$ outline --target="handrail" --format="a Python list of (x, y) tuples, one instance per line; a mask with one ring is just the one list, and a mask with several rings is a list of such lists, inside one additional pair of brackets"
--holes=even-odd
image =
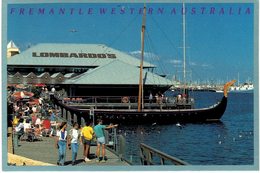
[[(68, 96), (70, 97), (58, 98), (58, 99), (67, 103), (122, 103), (126, 104), (131, 103), (137, 103), (137, 101), (138, 97), (134, 96)], [(144, 103), (155, 103), (159, 104), (166, 103), (177, 103), (177, 98), (172, 96), (168, 97), (163, 97), (163, 99), (157, 98), (156, 100), (155, 96), (151, 101), (149, 98), (150, 97), (144, 97)], [(191, 98), (186, 98), (186, 102), (191, 102)], [(178, 103), (180, 102), (179, 100)]]
[(143, 143), (141, 143), (140, 146), (140, 154), (141, 164), (144, 165), (157, 165), (159, 164), (154, 161), (154, 157), (156, 156), (160, 158), (160, 165), (165, 165), (165, 161), (169, 161), (171, 164), (178, 165), (187, 165), (189, 164), (175, 157), (169, 155), (151, 147)]

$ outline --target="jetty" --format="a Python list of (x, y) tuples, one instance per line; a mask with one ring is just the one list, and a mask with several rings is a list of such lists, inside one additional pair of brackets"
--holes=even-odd
[[(57, 166), (56, 164), (58, 156), (58, 149), (55, 148), (55, 137), (44, 137), (42, 141), (29, 142), (27, 141), (20, 141), (18, 146), (14, 146), (13, 150), (11, 150), (11, 146), (8, 151), (8, 162), (10, 165), (21, 166)], [(181, 160), (175, 157), (169, 155), (151, 147), (141, 142), (140, 147), (140, 155), (141, 165), (189, 165), (188, 163)], [(95, 156), (96, 146), (91, 146), (90, 151), (90, 156), (91, 161), (86, 163), (83, 159), (83, 148), (80, 144), (78, 155), (75, 166), (85, 166), (89, 165), (94, 166), (129, 166), (132, 164), (127, 161), (123, 159), (108, 148), (106, 150), (106, 162), (103, 163), (95, 161)], [(71, 166), (72, 151), (67, 148), (66, 153), (65, 166)], [(10, 137), (8, 141), (12, 146), (11, 142), (11, 138)], [(14, 154), (10, 153), (14, 151)]]
[[(56, 140), (54, 136), (45, 136), (41, 137), (41, 140), (18, 140), (17, 135), (13, 132), (12, 127), (8, 127), (8, 165), (13, 166), (57, 166), (58, 154), (58, 150), (55, 146), (55, 140)], [(125, 137), (121, 134), (117, 133), (117, 129), (115, 128), (110, 130), (105, 130), (106, 148), (106, 162), (102, 163), (100, 162), (96, 162), (95, 154), (96, 150), (96, 145), (93, 141), (90, 150), (90, 162), (85, 162), (83, 159), (83, 147), (81, 144), (79, 147), (77, 161), (75, 166), (85, 166), (89, 165), (96, 166), (129, 166), (133, 164), (127, 160), (126, 151), (125, 153), (126, 146)], [(140, 165), (187, 165), (187, 163), (174, 157), (168, 155), (160, 151), (145, 144), (140, 144)], [(68, 106), (62, 107), (64, 106), (53, 104), (54, 107), (57, 112), (57, 122), (61, 122), (66, 121), (68, 126), (66, 130), (71, 130), (73, 122), (77, 122), (83, 127), (85, 123), (85, 119), (84, 114), (77, 114), (66, 107)], [(72, 166), (71, 159), (72, 161), (72, 151), (67, 148), (66, 153), (65, 166)], [(94, 115), (94, 111), (90, 110), (93, 115), (92, 117), (94, 123), (96, 118)]]
[[(36, 161), (45, 162), (47, 167), (50, 164), (56, 166), (57, 161), (58, 157), (58, 149), (55, 148), (55, 138), (53, 137), (43, 137), (42, 141), (29, 142), (27, 141), (19, 141), (19, 146), (15, 147), (14, 148), (14, 154), (20, 156)], [(104, 163), (98, 162), (97, 164), (95, 157), (96, 146), (91, 146), (90, 151), (91, 161), (86, 163), (83, 159), (83, 146), (81, 145), (80, 144), (79, 148), (77, 160), (75, 166), (93, 165), (102, 166), (106, 165), (119, 166), (126, 166), (130, 164), (125, 161), (122, 161), (118, 156), (110, 151), (111, 150), (106, 149), (106, 153), (107, 161)], [(72, 151), (67, 148), (66, 153), (65, 166), (71, 166), (72, 152)], [(25, 165), (27, 165), (26, 162)]]
[[(55, 137), (51, 136), (47, 137), (41, 137), (41, 140), (30, 141), (26, 140), (17, 140), (15, 136), (12, 132), (12, 128), (8, 128), (8, 162), (10, 165), (23, 166), (57, 166), (58, 154), (58, 150), (55, 146)], [(101, 166), (107, 165), (114, 166), (127, 166), (131, 163), (123, 159), (125, 147), (125, 142), (123, 137), (119, 135), (120, 136), (110, 136), (112, 135), (116, 135), (116, 129), (111, 133), (105, 132), (107, 145), (106, 150), (106, 162), (100, 163), (102, 162), (96, 162), (95, 154), (96, 152), (96, 144), (92, 143), (90, 150), (90, 162), (85, 162), (83, 154), (83, 145), (79, 145), (78, 155), (75, 166), (94, 165)], [(65, 166), (71, 166), (72, 155), (72, 151), (67, 147), (66, 152)], [(70, 123), (68, 123), (68, 129), (72, 128)], [(65, 120), (59, 117), (59, 121), (63, 121)], [(114, 141), (109, 141), (110, 138)]]

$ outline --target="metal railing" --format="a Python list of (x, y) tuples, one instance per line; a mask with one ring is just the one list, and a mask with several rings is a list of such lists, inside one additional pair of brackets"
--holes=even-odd
[(105, 136), (107, 149), (108, 149), (112, 152), (117, 155), (120, 161), (124, 161), (128, 163), (128, 164), (132, 164), (126, 158), (125, 152), (126, 150), (126, 141), (124, 136), (122, 135), (117, 134), (117, 129), (115, 128), (109, 130), (105, 130)]
[(166, 165), (167, 163), (170, 165), (187, 165), (189, 164), (179, 159), (162, 152), (147, 145), (143, 143), (141, 143), (140, 146), (140, 154), (141, 164), (144, 165)]

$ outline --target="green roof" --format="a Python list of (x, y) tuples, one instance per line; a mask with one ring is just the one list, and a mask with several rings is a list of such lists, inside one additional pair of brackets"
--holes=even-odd
[[(139, 83), (139, 78), (140, 68), (123, 62), (118, 60), (116, 60), (108, 64), (88, 71), (80, 75), (65, 81), (64, 84), (77, 84), (96, 85), (94, 84), (101, 85), (111, 84), (118, 85), (138, 85)], [(145, 70), (143, 71), (144, 85), (150, 85), (171, 86), (172, 82), (169, 80), (158, 75)]]
[[(20, 65), (43, 66), (68, 66), (87, 67), (85, 66), (94, 67), (101, 66), (109, 63), (115, 60), (119, 60), (126, 63), (136, 66), (140, 66), (140, 60), (128, 54), (112, 48), (106, 46), (102, 44), (80, 44), (58, 43), (41, 43), (26, 50), (8, 59), (7, 62), (8, 65)], [(41, 57), (44, 56), (39, 54), (44, 52), (45, 53), (69, 53), (71, 56), (71, 53), (77, 53), (75, 54), (84, 53), (101, 54), (106, 56), (108, 54), (115, 54), (117, 58), (79, 58), (73, 57), (69, 58), (51, 57)], [(155, 67), (154, 65), (144, 61), (144, 67)], [(33, 56), (33, 52), (36, 52), (37, 57)]]

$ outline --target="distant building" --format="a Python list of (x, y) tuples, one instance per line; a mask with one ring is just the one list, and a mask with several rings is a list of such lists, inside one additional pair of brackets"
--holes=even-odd
[[(93, 96), (98, 95), (137, 95), (139, 82), (140, 60), (128, 54), (112, 48), (99, 44), (46, 44), (39, 44), (9, 58), (7, 62), (8, 76), (8, 84), (13, 84), (17, 83), (30, 84), (43, 83), (49, 85), (58, 85), (62, 88), (65, 88), (69, 96), (84, 96), (89, 95)], [(172, 82), (164, 77), (158, 75), (153, 72), (156, 66), (148, 62), (144, 62), (144, 70), (143, 74), (144, 80), (144, 94), (151, 92), (165, 91), (172, 86)]]
[(13, 41), (10, 41), (7, 45), (7, 58), (11, 58), (10, 57), (20, 53), (20, 51), (18, 47), (17, 47)]

